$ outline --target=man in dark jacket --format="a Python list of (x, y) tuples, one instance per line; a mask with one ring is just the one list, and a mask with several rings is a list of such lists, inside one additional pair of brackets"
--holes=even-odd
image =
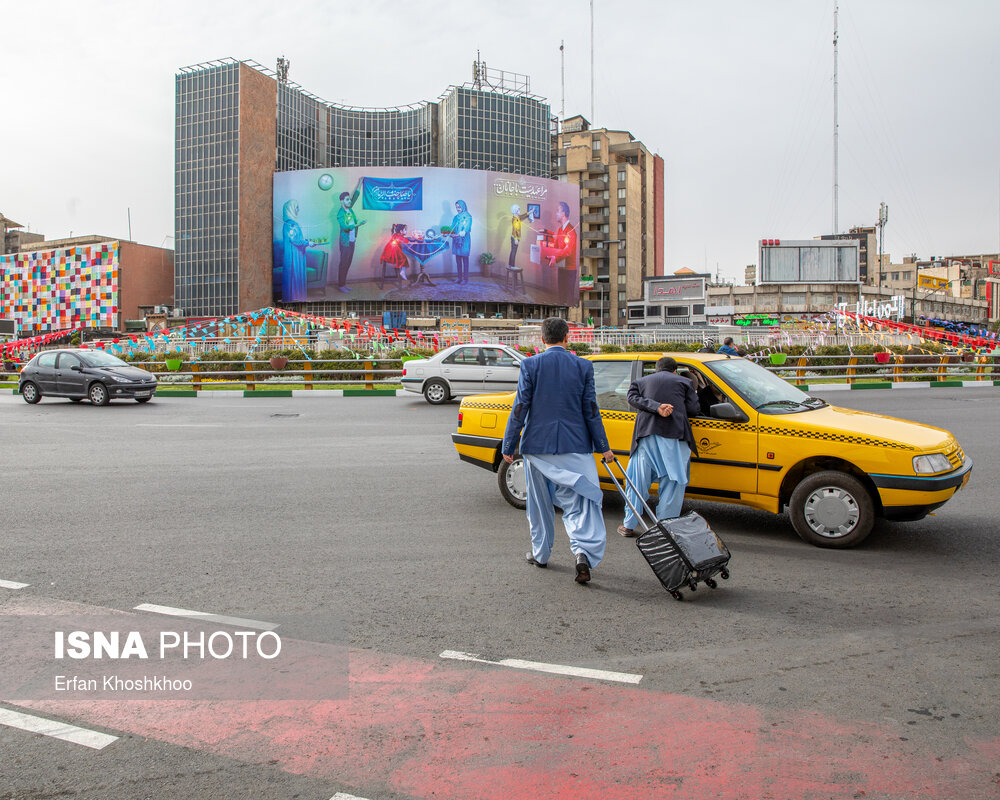
[(564, 319), (552, 317), (542, 322), (542, 338), (547, 350), (521, 362), (517, 392), (502, 443), (502, 456), (511, 465), (516, 449), (522, 454), (527, 492), (526, 510), (533, 551), (526, 554), (527, 562), (538, 567), (546, 567), (554, 542), (554, 503), (563, 510), (563, 521), (576, 561), (576, 582), (585, 583), (591, 579), (590, 571), (602, 561), (606, 545), (606, 529), (601, 509), (602, 495), (593, 453), (600, 452), (607, 463), (614, 459), (603, 425), (596, 399), (593, 364), (567, 350), (569, 327)]
[[(659, 497), (656, 511), (658, 520), (679, 516), (689, 475), (690, 454), (697, 451), (688, 418), (700, 414), (700, 407), (695, 389), (689, 380), (676, 374), (677, 363), (673, 358), (665, 356), (656, 361), (656, 372), (632, 382), (628, 394), (628, 402), (637, 412), (627, 473), (632, 485), (642, 493), (642, 497), (632, 490), (627, 491), (631, 505), (641, 510), (641, 502), (648, 498), (650, 486), (654, 479), (659, 485)], [(638, 517), (629, 507), (625, 519), (617, 531), (624, 536), (635, 536)]]

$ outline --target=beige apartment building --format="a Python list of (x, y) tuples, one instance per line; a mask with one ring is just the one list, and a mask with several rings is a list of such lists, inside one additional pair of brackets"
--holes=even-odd
[(582, 288), (580, 305), (568, 309), (568, 320), (586, 324), (591, 317), (596, 326), (624, 326), (627, 318), (627, 299), (642, 296), (644, 279), (664, 275), (664, 163), (660, 156), (653, 154), (627, 131), (593, 129), (583, 116), (574, 116), (563, 121), (560, 132), (555, 138), (553, 153), (553, 178), (579, 184), (581, 193), (579, 242), (581, 257), (580, 278), (583, 287), (593, 277), (593, 289)]

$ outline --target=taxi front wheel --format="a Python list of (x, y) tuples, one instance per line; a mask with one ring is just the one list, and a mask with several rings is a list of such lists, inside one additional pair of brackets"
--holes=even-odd
[(874, 521), (874, 512), (872, 500), (867, 490), (856, 478), (846, 473), (835, 471), (823, 471), (806, 476), (796, 487), (789, 501), (789, 514), (796, 532), (804, 541), (817, 546), (831, 548), (850, 548), (860, 543), (870, 534)]

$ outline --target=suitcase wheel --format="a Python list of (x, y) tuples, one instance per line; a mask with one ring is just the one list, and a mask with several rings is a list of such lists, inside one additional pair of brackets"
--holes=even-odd
[(720, 573), (721, 578), (724, 580), (728, 580), (730, 576), (730, 572), (726, 569), (722, 569)]
[(716, 581), (711, 578), (705, 580), (706, 585), (712, 589), (716, 589), (718, 585)]
[(678, 591), (671, 591), (670, 593), (673, 598), (677, 601), (683, 601), (683, 595)]
[(688, 582), (689, 589), (690, 587), (691, 591), (697, 591), (697, 582), (693, 579)]

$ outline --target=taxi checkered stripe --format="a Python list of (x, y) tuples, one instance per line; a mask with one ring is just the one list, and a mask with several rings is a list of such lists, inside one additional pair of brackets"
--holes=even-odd
[(711, 420), (698, 418), (690, 420), (692, 427), (710, 428), (719, 429), (736, 429), (747, 432), (755, 432), (757, 427), (745, 423), (741, 423), (719, 420)]
[(513, 407), (508, 404), (473, 402), (466, 401), (463, 405), (467, 408), (472, 408), (505, 411), (510, 411)]
[(904, 450), (915, 450), (913, 446), (900, 443), (866, 437), (853, 436), (819, 431), (800, 431), (766, 427), (761, 427), (758, 432), (765, 434), (841, 442)]
[(601, 410), (601, 415), (602, 419), (606, 419), (630, 421), (635, 420), (636, 412), (613, 411)]

